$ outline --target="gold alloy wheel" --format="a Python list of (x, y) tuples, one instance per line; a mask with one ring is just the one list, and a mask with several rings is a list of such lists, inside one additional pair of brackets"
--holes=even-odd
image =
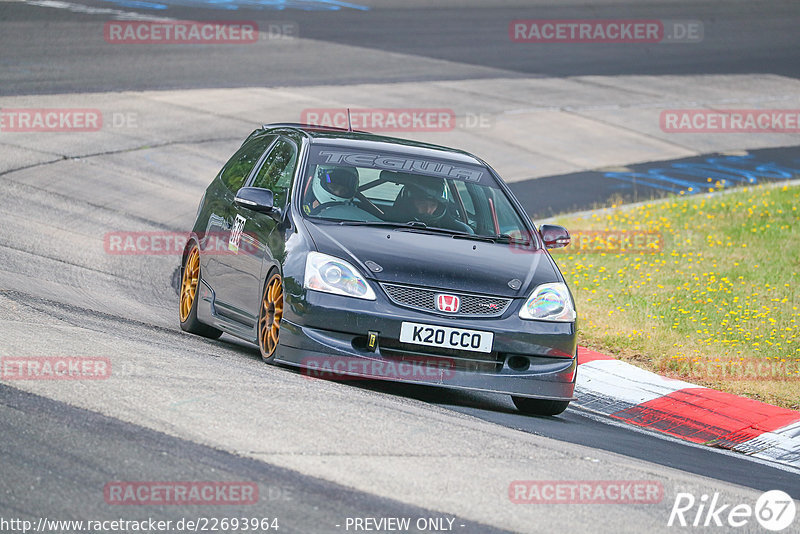
[(195, 299), (199, 278), (199, 251), (196, 246), (191, 249), (184, 268), (181, 286), (180, 301), (180, 308), (179, 312), (181, 322), (186, 322), (189, 317)]
[(273, 357), (278, 344), (279, 336), (280, 323), (283, 311), (283, 296), (282, 281), (280, 275), (276, 273), (272, 275), (267, 283), (262, 301), (259, 319), (259, 342), (263, 358), (268, 359)]

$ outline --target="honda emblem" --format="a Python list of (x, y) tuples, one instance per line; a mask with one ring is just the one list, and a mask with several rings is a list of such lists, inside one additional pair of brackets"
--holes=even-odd
[(454, 295), (441, 294), (437, 294), (437, 309), (440, 311), (450, 313), (454, 313), (458, 312), (460, 305), (460, 298)]

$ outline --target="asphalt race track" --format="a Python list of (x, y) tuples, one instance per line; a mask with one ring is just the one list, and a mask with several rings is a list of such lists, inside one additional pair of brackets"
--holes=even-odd
[[(299, 119), (299, 109), (354, 107), (456, 108), (460, 125), (453, 131), (396, 134), (473, 150), (497, 167), (534, 218), (603, 205), (609, 199), (644, 200), (677, 191), (669, 172), (723, 157), (747, 170), (753, 161), (800, 170), (800, 136), (793, 134), (670, 137), (651, 125), (661, 109), (706, 106), (800, 108), (800, 39), (797, 35), (798, 2), (583, 1), (373, 0), (232, 0), (225, 2), (194, 0), (0, 0), (0, 108), (99, 108), (105, 124), (98, 132), (18, 133), (0, 130), (0, 356), (99, 356), (111, 362), (111, 377), (95, 381), (0, 381), (0, 532), (22, 532), (8, 520), (172, 520), (211, 518), (277, 518), (281, 532), (354, 532), (353, 518), (412, 518), (410, 532), (654, 532), (682, 530), (666, 526), (677, 493), (719, 494), (726, 504), (754, 503), (763, 490), (780, 489), (800, 500), (800, 474), (795, 470), (633, 429), (573, 407), (557, 418), (524, 417), (515, 411), (509, 397), (364, 381), (344, 383), (312, 379), (290, 369), (263, 365), (256, 349), (227, 336), (212, 342), (180, 331), (172, 279), (179, 258), (164, 254), (124, 255), (109, 253), (106, 238), (110, 232), (183, 232), (190, 227), (203, 189), (243, 138), (259, 123)], [(525, 45), (509, 41), (511, 19), (562, 19), (650, 19), (703, 22), (702, 41), (694, 43)], [(106, 22), (144, 17), (160, 20), (251, 20), (266, 32), (255, 45), (109, 45), (102, 35)], [(663, 485), (663, 499), (657, 504), (513, 504), (508, 487), (515, 480), (649, 480)], [(111, 484), (136, 481), (246, 482), (258, 487), (257, 503), (114, 505), (103, 491)], [(489, 116), (491, 127), (471, 129), (464, 121)], [(76, 527), (53, 527), (39, 532), (90, 532)], [(761, 532), (755, 520), (737, 532)]]
[[(172, 6), (167, 9), (134, 9), (145, 2), (86, 0), (79, 5), (185, 20), (255, 20), (262, 28), (271, 24), (296, 23), (298, 36), (328, 44), (321, 49), (304, 45), (266, 55), (255, 48), (248, 52), (215, 49), (201, 55), (186, 47), (166, 50), (144, 45), (120, 48), (103, 46), (102, 33), (94, 37), (88, 30), (110, 19), (108, 11), (75, 17), (68, 8), (33, 9), (24, 3), (4, 3), (3, 59), (5, 67), (1, 79), (4, 94), (213, 87), (284, 86), (454, 79), (495, 76), (497, 72), (519, 77), (586, 75), (767, 73), (793, 76), (797, 75), (796, 28), (797, 3), (790, 1), (733, 2), (722, 8), (718, 2), (645, 1), (641, 2), (561, 2), (500, 0), (489, 3), (469, 0), (445, 0), (430, 7), (428, 1), (373, 1), (352, 2), (371, 9), (326, 10), (324, 1), (268, 1), (263, 4), (306, 5), (320, 10), (277, 9), (247, 9), (248, 2), (163, 1), (150, 3)], [(534, 49), (509, 42), (508, 22), (517, 19), (557, 19), (561, 18), (700, 20), (704, 25), (702, 53), (694, 46), (673, 45), (629, 47), (612, 44), (580, 48), (550, 44)], [(416, 57), (417, 62), (390, 62), (370, 50)], [(421, 59), (447, 61), (451, 66), (445, 71)], [(340, 53), (343, 46), (358, 48), (354, 53)], [(14, 46), (30, 40), (34, 46)], [(240, 5), (239, 9), (221, 9)]]

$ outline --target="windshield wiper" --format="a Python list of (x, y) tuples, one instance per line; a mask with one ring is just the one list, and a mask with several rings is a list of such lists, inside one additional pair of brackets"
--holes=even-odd
[(461, 239), (482, 241), (489, 242), (495, 242), (494, 236), (489, 236), (477, 234), (459, 233), (453, 236), (454, 239)]
[(527, 246), (531, 244), (531, 242), (522, 238), (515, 237), (508, 234), (498, 234), (492, 236), (497, 242), (502, 243), (511, 243), (520, 245)]
[(414, 230), (418, 230), (430, 232), (447, 234), (456, 239), (463, 239), (483, 241), (498, 243), (509, 243), (517, 245), (526, 246), (531, 245), (530, 241), (514, 237), (508, 234), (485, 235), (477, 234), (472, 234), (458, 230), (429, 226), (421, 221), (394, 222), (388, 221), (340, 221), (336, 224), (342, 225), (363, 226), (368, 226)]
[(338, 225), (369, 226), (425, 231), (439, 233), (445, 233), (451, 235), (470, 235), (460, 231), (437, 227), (433, 226), (429, 226), (423, 222), (419, 221), (398, 222), (380, 221), (340, 221)]
[(453, 237), (455, 238), (462, 239), (467, 239), (492, 242), (497, 243), (512, 244), (524, 246), (530, 246), (530, 241), (525, 240), (514, 237), (508, 234), (503, 234), (487, 235), (475, 234), (459, 233)]
[(398, 222), (384, 221), (355, 221), (343, 220), (338, 222), (339, 225), (346, 226), (370, 226), (396, 228), (428, 228), (425, 223), (418, 221), (411, 221), (402, 223)]

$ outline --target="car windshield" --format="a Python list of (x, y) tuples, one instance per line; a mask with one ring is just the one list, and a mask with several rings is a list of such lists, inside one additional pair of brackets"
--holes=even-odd
[(302, 188), (301, 205), (306, 216), (344, 224), (393, 225), (442, 230), (446, 230), (455, 235), (472, 235), (526, 242), (528, 232), (518, 213), (491, 173), (485, 167), (412, 155), (335, 147), (313, 146), (310, 151), (308, 168)]

